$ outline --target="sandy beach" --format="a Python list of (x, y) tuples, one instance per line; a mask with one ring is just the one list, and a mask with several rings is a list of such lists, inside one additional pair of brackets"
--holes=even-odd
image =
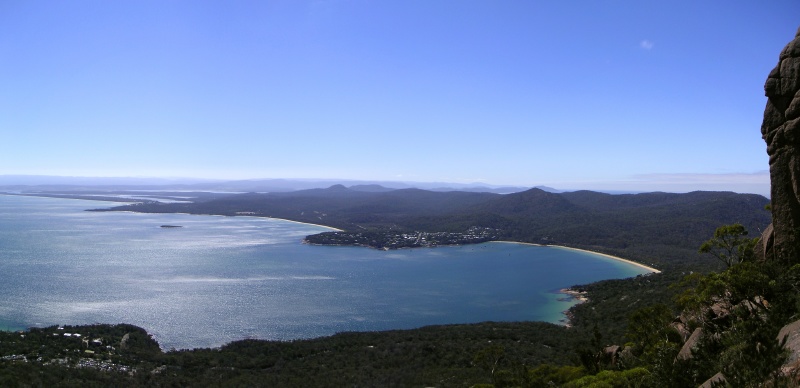
[(611, 255), (582, 249), (563, 246), (557, 245), (545, 245), (541, 244), (529, 243), (510, 241), (493, 241), (499, 243), (511, 243), (527, 245), (535, 246), (548, 247), (552, 247), (561, 249), (565, 249), (584, 252), (602, 256), (608, 258), (615, 260), (621, 261), (629, 264), (634, 265), (649, 271), (652, 273), (661, 273), (661, 271), (657, 269), (647, 266), (643, 264)]
[(235, 216), (238, 217), (252, 217), (264, 219), (264, 218), (280, 220), (294, 223), (299, 224), (307, 225), (327, 228), (332, 230), (330, 231), (340, 232), (344, 232), (342, 231), (344, 230), (325, 225), (310, 223), (290, 220), (281, 218), (262, 216), (256, 216), (248, 215), (246, 216)]

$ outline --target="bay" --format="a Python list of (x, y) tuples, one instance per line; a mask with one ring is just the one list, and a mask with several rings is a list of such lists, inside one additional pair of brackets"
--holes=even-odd
[[(325, 227), (266, 218), (84, 211), (114, 205), (106, 202), (0, 195), (0, 328), (10, 330), (65, 324), (130, 323), (145, 328), (166, 349), (213, 347), (244, 338), (287, 340), (322, 336), (344, 331), (365, 331), (416, 328), (426, 325), (491, 321), (543, 321), (557, 323), (564, 319), (563, 311), (575, 303), (557, 292), (561, 288), (605, 279), (629, 277), (647, 273), (647, 269), (591, 253), (559, 248), (504, 243), (383, 251), (358, 247), (314, 246), (300, 243), (305, 235), (330, 230)], [(159, 226), (180, 224), (181, 228), (163, 228)]]

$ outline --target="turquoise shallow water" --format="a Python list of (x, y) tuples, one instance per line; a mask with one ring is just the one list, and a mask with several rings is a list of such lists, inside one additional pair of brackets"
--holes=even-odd
[[(533, 320), (558, 323), (574, 301), (564, 301), (557, 289), (604, 279), (628, 277), (646, 273), (642, 268), (589, 253), (556, 248), (504, 243), (390, 251), (353, 247), (326, 247), (301, 244), (302, 237), (328, 229), (323, 227), (270, 219), (169, 214), (148, 214), (83, 211), (91, 208), (110, 207), (110, 203), (102, 202), (0, 195), (0, 296), (0, 328), (13, 329), (60, 324), (130, 323), (144, 327), (166, 348), (214, 347), (237, 339), (252, 338), (285, 340), (329, 335), (337, 332), (412, 328), (433, 324)], [(163, 224), (180, 225), (184, 228), (159, 228)]]

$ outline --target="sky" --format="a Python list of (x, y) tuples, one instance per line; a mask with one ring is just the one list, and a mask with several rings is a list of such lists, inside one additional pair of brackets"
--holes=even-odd
[(780, 52), (800, 28), (800, 2), (793, 0), (749, 1), (499, 1), (445, 0), (113, 1), (0, 1), (0, 175), (33, 175), (239, 179), (300, 178), (475, 183), (580, 189), (655, 191), (725, 190), (769, 194), (768, 158), (759, 132), (765, 104), (763, 85)]

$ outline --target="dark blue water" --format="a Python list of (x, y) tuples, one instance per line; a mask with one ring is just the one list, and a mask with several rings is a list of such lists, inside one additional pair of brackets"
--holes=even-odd
[[(102, 202), (0, 195), (0, 328), (13, 329), (60, 324), (129, 323), (146, 328), (166, 348), (214, 347), (238, 339), (253, 338), (285, 340), (329, 335), (337, 332), (412, 328), (432, 324), (533, 320), (558, 323), (571, 302), (555, 291), (572, 285), (647, 273), (643, 268), (588, 253), (559, 248), (503, 243), (391, 251), (352, 247), (326, 247), (301, 244), (302, 237), (328, 229), (323, 227), (271, 219), (174, 214), (100, 213), (83, 210), (113, 205)], [(159, 228), (165, 224), (179, 225), (183, 228)]]

